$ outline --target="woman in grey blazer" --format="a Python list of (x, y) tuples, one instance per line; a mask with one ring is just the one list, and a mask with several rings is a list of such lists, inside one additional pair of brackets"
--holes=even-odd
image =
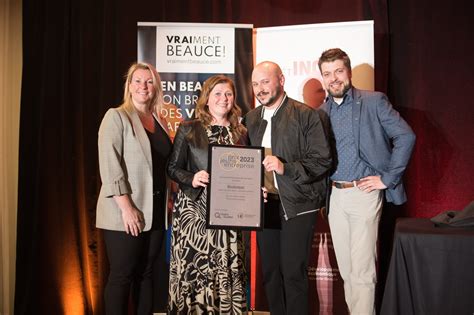
[(97, 205), (96, 227), (102, 228), (110, 267), (110, 272), (105, 291), (105, 306), (107, 314), (127, 314), (130, 289), (133, 283), (136, 314), (153, 314), (152, 268), (161, 250), (165, 245), (167, 180), (165, 172), (166, 164), (172, 146), (164, 120), (160, 116), (160, 108), (163, 102), (163, 95), (160, 78), (153, 66), (143, 63), (135, 63), (130, 67), (126, 76), (123, 102), (120, 107), (108, 109), (101, 123), (98, 138), (99, 164), (102, 183)]

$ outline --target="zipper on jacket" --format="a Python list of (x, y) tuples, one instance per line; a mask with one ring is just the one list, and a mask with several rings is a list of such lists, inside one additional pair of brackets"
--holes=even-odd
[(279, 192), (280, 199), (280, 203), (281, 203), (284, 214), (284, 217), (285, 221), (288, 221), (288, 216), (284, 205), (282, 199), (280, 195), (280, 194)]
[[(274, 154), (273, 147), (273, 142), (275, 141), (273, 135), (274, 135), (273, 130), (276, 129), (276, 125), (274, 123), (274, 119), (278, 111), (281, 107), (284, 102), (286, 101), (287, 97), (286, 92), (279, 106), (276, 109), (271, 118), (272, 121), (271, 126), (271, 132), (272, 150), (272, 154)], [(280, 188), (278, 188), (278, 193), (282, 207), (285, 221), (288, 221), (288, 217), (283, 201), (282, 196), (281, 198)], [(278, 187), (281, 187), (279, 186), (277, 177), (274, 173), (273, 175), (275, 180)], [(262, 112), (262, 119), (263, 117), (263, 110)]]

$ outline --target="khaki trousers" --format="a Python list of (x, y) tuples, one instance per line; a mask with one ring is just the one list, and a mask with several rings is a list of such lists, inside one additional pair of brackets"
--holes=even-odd
[(345, 299), (351, 314), (357, 314), (370, 315), (375, 313), (376, 257), (376, 251), (377, 235), (383, 201), (383, 193), (379, 190), (375, 190), (369, 193), (363, 192), (358, 187), (341, 189), (333, 187), (330, 198), (329, 221), (335, 253), (340, 273), (344, 281)]

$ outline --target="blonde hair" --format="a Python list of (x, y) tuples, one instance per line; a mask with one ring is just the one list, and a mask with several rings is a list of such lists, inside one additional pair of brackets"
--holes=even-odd
[(129, 87), (135, 71), (140, 69), (141, 70), (149, 70), (153, 78), (153, 85), (155, 89), (155, 92), (149, 104), (150, 108), (158, 115), (163, 104), (163, 92), (161, 84), (161, 79), (157, 71), (151, 64), (139, 62), (134, 62), (129, 68), (125, 76), (124, 90), (123, 101), (121, 106), (129, 110), (135, 110), (132, 100), (130, 89)]
[(229, 84), (232, 90), (234, 96), (234, 100), (233, 105), (227, 116), (228, 121), (230, 122), (231, 130), (234, 141), (238, 140), (245, 130), (245, 128), (239, 121), (242, 114), (241, 109), (236, 102), (236, 98), (237, 98), (235, 85), (233, 81), (229, 77), (222, 75), (215, 75), (208, 78), (204, 83), (201, 92), (200, 96), (196, 103), (196, 117), (202, 122), (205, 127), (211, 125), (213, 118), (209, 110), (208, 104), (209, 97), (212, 91), (217, 84)]

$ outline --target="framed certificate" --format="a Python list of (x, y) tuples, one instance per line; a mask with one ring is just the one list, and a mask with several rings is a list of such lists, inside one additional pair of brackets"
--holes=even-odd
[(207, 228), (259, 230), (263, 228), (263, 200), (261, 187), (263, 186), (263, 174), (262, 163), (264, 155), (264, 147), (237, 146), (212, 144), (209, 145), (208, 168), (210, 175), (210, 182), (207, 189), (207, 216), (206, 220)]

